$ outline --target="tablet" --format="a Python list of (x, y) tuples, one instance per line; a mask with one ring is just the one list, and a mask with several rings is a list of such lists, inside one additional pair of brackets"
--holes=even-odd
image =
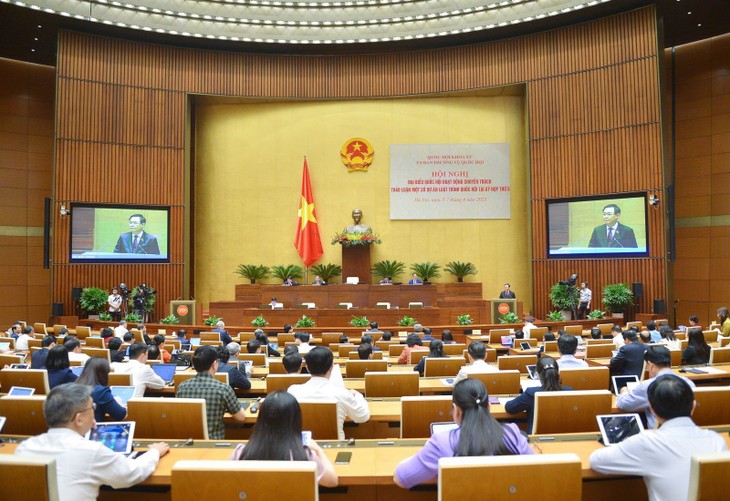
[(29, 364), (23, 363), (15, 363), (10, 365), (10, 369), (27, 369), (29, 368)]
[(531, 348), (531, 346), (529, 342), (520, 342), (520, 344), (521, 350), (525, 351), (526, 350), (530, 350)]
[(35, 388), (28, 387), (12, 386), (9, 391), (7, 395), (10, 396), (30, 396), (34, 394)]
[(530, 364), (532, 365), (527, 365), (526, 368), (528, 370), (529, 376), (531, 379), (535, 380), (539, 379), (536, 368), (536, 364)]
[(118, 403), (126, 408), (128, 400), (134, 396), (135, 390), (135, 386), (111, 386), (110, 389), (113, 396)]
[(638, 376), (634, 375), (619, 375), (615, 376), (612, 376), (612, 386), (616, 395), (619, 395), (621, 389), (626, 386), (630, 382), (638, 382), (639, 380)]
[(451, 430), (456, 429), (460, 426), (454, 422), (435, 422), (430, 424), (431, 432), (431, 436), (438, 432)]
[(190, 343), (191, 347), (196, 347), (200, 346), (201, 340), (199, 337), (194, 337), (190, 339)]
[(135, 421), (129, 421), (125, 422), (109, 422), (97, 423), (96, 428), (92, 428), (86, 435), (89, 440), (100, 442), (113, 451), (128, 454), (132, 451), (133, 438), (135, 425)]
[(616, 414), (600, 415), (596, 416), (597, 421), (601, 432), (604, 445), (608, 446), (612, 446), (617, 444), (629, 437), (637, 434), (644, 430), (639, 414), (634, 413), (632, 414)]

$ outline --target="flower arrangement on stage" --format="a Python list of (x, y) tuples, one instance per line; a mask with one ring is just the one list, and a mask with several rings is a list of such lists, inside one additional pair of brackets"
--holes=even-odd
[(369, 326), (369, 321), (366, 316), (360, 316), (362, 317), (354, 316), (353, 314), (353, 318), (354, 319), (350, 320), (349, 324), (354, 327), (365, 327)]
[(370, 232), (353, 232), (351, 233), (343, 232), (341, 233), (337, 233), (333, 235), (331, 243), (332, 245), (339, 244), (346, 246), (380, 244), (381, 241), (378, 235)]
[(250, 322), (255, 327), (259, 328), (268, 326), (269, 322), (264, 319), (263, 315), (260, 315)]
[(311, 318), (306, 316), (307, 315), (302, 315), (302, 318), (297, 321), (295, 325), (296, 328), (309, 327), (315, 327), (316, 325), (315, 321)]
[(458, 315), (456, 318), (456, 323), (459, 325), (470, 325), (474, 322), (469, 314), (461, 314), (463, 315)]

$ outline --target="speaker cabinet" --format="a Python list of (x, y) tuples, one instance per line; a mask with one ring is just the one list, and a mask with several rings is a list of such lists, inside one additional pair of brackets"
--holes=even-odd
[(666, 305), (664, 300), (662, 299), (654, 299), (653, 304), (653, 313), (658, 314), (666, 314)]
[(53, 303), (52, 306), (52, 316), (57, 317), (65, 316), (64, 315), (64, 303)]
[(72, 300), (77, 302), (80, 301), (82, 291), (82, 287), (73, 287), (72, 290)]
[(634, 297), (639, 298), (643, 297), (643, 283), (632, 283), (632, 290)]

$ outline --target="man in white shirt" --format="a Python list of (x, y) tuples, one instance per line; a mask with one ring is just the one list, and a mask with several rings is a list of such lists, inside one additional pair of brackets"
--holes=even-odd
[(91, 428), (96, 426), (94, 415), (94, 404), (91, 397), (92, 387), (85, 385), (70, 383), (58, 386), (49, 393), (44, 404), (44, 414), (49, 428), (48, 432), (28, 439), (19, 444), (15, 451), (15, 455), (53, 457), (56, 461), (56, 472), (60, 501), (90, 501), (98, 499), (100, 485), (108, 485), (114, 488), (127, 488), (144, 480), (153, 473), (161, 457), (169, 451), (169, 446), (164, 443), (153, 443), (148, 446), (148, 451), (137, 459), (131, 459), (120, 453), (111, 450), (101, 442), (87, 440), (83, 437)]
[(311, 351), (312, 347), (309, 343), (310, 338), (310, 334), (306, 332), (296, 332), (295, 335), (295, 340), (299, 353), (303, 356), (307, 354)]
[(592, 298), (592, 291), (588, 287), (588, 282), (581, 282), (579, 292), (579, 306), (577, 314), (577, 319), (584, 319), (586, 314), (591, 311), (590, 310)]
[(659, 428), (655, 430), (647, 430), (626, 439), (616, 446), (608, 447), (594, 451), (590, 457), (590, 466), (596, 472), (606, 474), (633, 475), (642, 474), (648, 490), (650, 501), (684, 501), (688, 498), (691, 456), (698, 453), (723, 451), (727, 449), (724, 439), (714, 431), (701, 429), (690, 419), (696, 404), (691, 387), (682, 378), (672, 375), (659, 378), (648, 387), (648, 401)]
[(121, 315), (122, 297), (118, 294), (118, 290), (115, 286), (108, 298), (107, 302), (108, 306), (108, 311), (112, 318), (112, 320), (118, 321), (121, 320)]
[(15, 351), (29, 351), (29, 342), (33, 337), (34, 328), (30, 326), (27, 326), (22, 332), (15, 340)]
[(587, 362), (576, 358), (575, 355), (578, 345), (578, 340), (576, 336), (569, 334), (562, 334), (557, 342), (558, 348), (561, 356), (557, 361), (560, 370), (575, 368), (587, 368), (588, 366)]
[[(650, 378), (641, 382), (631, 390), (626, 387), (622, 388), (616, 400), (616, 406), (623, 411), (634, 412), (644, 410), (648, 427), (655, 428), (655, 417), (649, 405), (648, 391), (652, 384), (659, 379), (668, 376), (679, 377), (671, 369), (671, 356), (668, 348), (664, 346), (650, 346), (644, 354), (644, 359)], [(694, 388), (694, 383), (687, 378), (681, 377), (687, 384), (690, 388)]]
[(112, 362), (112, 368), (115, 373), (127, 373), (132, 375), (132, 383), (135, 387), (134, 397), (143, 397), (145, 392), (146, 388), (155, 389), (162, 389), (165, 385), (165, 381), (158, 375), (154, 372), (150, 366), (146, 364), (148, 357), (148, 352), (147, 347), (144, 343), (138, 342), (131, 345), (129, 349), (129, 362), (124, 363)]
[(468, 345), (467, 353), (470, 364), (461, 368), (458, 373), (454, 381), (455, 384), (467, 378), (469, 374), (479, 374), (493, 372), (498, 372), (498, 368), (496, 366), (488, 364), (485, 359), (487, 355), (486, 346), (482, 341), (473, 341)]
[(307, 366), (312, 378), (306, 383), (290, 386), (288, 390), (298, 401), (337, 401), (337, 409), (338, 440), (344, 440), (345, 436), (343, 428), (345, 417), (349, 417), (353, 422), (360, 423), (368, 421), (370, 414), (368, 403), (360, 393), (354, 390), (349, 390), (330, 381), (330, 376), (333, 369), (333, 354), (327, 347), (313, 347), (306, 356)]
[(126, 320), (121, 320), (118, 326), (114, 328), (114, 334), (116, 337), (123, 338), (124, 334), (128, 331), (127, 324)]
[(616, 350), (618, 350), (626, 344), (624, 338), (623, 333), (620, 326), (614, 326), (611, 331), (613, 336), (612, 341), (614, 345)]
[(525, 323), (522, 329), (522, 330), (524, 334), (524, 339), (529, 339), (530, 337), (530, 332), (531, 330), (536, 328), (537, 327), (534, 323), (534, 319), (532, 316), (529, 316), (525, 317)]
[(81, 347), (80, 341), (74, 336), (67, 336), (64, 340), (63, 344), (64, 348), (68, 351), (69, 362), (79, 362), (83, 366), (88, 361), (90, 357), (86, 354), (82, 352)]

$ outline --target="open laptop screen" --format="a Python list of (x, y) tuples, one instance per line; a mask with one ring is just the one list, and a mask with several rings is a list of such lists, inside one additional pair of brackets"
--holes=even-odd
[(172, 382), (175, 373), (176, 365), (174, 364), (152, 364), (151, 367), (155, 373), (161, 377), (166, 383)]

